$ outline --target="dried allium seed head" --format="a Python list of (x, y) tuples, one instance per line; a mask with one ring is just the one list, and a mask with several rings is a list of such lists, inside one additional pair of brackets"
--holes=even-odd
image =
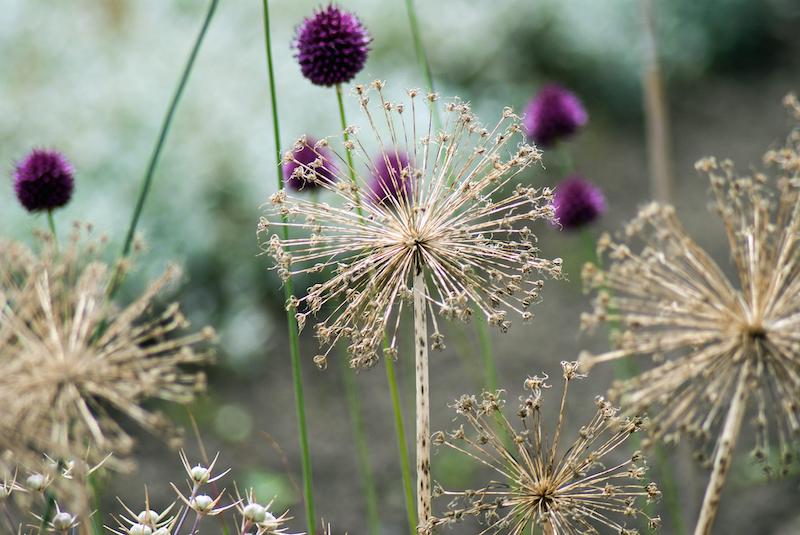
[[(517, 116), (508, 111), (489, 131), (478, 124), (468, 105), (457, 99), (445, 108), (444, 130), (435, 133), (428, 108), (409, 97), (400, 114), (396, 103), (387, 102), (379, 84), (359, 90), (370, 139), (362, 138), (356, 129), (351, 127), (351, 156), (366, 163), (367, 170), (353, 181), (342, 173), (334, 184), (320, 183), (337, 201), (331, 205), (292, 197), (283, 191), (273, 196), (266, 208), (270, 224), (259, 227), (287, 226), (297, 237), (286, 241), (262, 231), (261, 250), (273, 257), (280, 277), (328, 271), (329, 279), (308, 289), (308, 293), (294, 301), (301, 326), (309, 315), (327, 315), (313, 326), (321, 345), (328, 349), (314, 360), (320, 365), (335, 343), (345, 338), (353, 367), (367, 367), (377, 362), (384, 331), (389, 333), (389, 355), (396, 351), (396, 331), (403, 309), (410, 307), (412, 280), (417, 271), (424, 274), (426, 282), (424, 299), (431, 311), (449, 319), (469, 320), (475, 312), (506, 332), (517, 314), (525, 321), (533, 317), (525, 310), (540, 299), (541, 276), (560, 277), (561, 261), (540, 258), (536, 239), (528, 225), (538, 220), (553, 221), (552, 190), (521, 186), (511, 187), (517, 174), (540, 160), (540, 151), (522, 141)], [(375, 176), (384, 177), (381, 202), (369, 202), (375, 195)], [(443, 345), (435, 314), (431, 314), (436, 348)], [(383, 151), (374, 160), (364, 148), (377, 142)], [(337, 173), (348, 169), (346, 155), (334, 150), (339, 162)], [(369, 90), (378, 95), (367, 103)]]
[(632, 379), (615, 385), (611, 394), (633, 413), (655, 405), (660, 411), (651, 414), (653, 435), (669, 442), (684, 434), (700, 443), (700, 458), (707, 458), (705, 446), (717, 447), (722, 421), (737, 389), (754, 408), (755, 457), (763, 460), (775, 434), (782, 459), (787, 459), (800, 430), (800, 347), (797, 333), (800, 326), (800, 214), (800, 139), (790, 135), (786, 148), (766, 152), (766, 168), (774, 170), (775, 180), (768, 180), (765, 174), (738, 176), (731, 162), (706, 158), (695, 164), (697, 169), (708, 176), (714, 196), (713, 208), (724, 224), (735, 276), (733, 280), (683, 229), (672, 207), (650, 203), (625, 227), (622, 241), (603, 244), (610, 261), (606, 270), (595, 267), (584, 271), (587, 286), (597, 291), (593, 312), (583, 319), (584, 328), (606, 323), (621, 325), (623, 330), (611, 352), (581, 357), (586, 366), (630, 356), (651, 356), (656, 366)]
[[(463, 426), (451, 433), (437, 433), (438, 441), (495, 470), (501, 479), (477, 490), (451, 491), (441, 489), (440, 494), (450, 498), (448, 513), (433, 524), (449, 524), (468, 515), (479, 517), (485, 526), (480, 534), (497, 533), (520, 535), (537, 526), (559, 534), (596, 533), (602, 525), (621, 533), (629, 533), (625, 518), (643, 515), (655, 526), (658, 518), (650, 519), (641, 508), (643, 502), (656, 500), (660, 495), (655, 484), (644, 480), (646, 466), (640, 455), (616, 461), (611, 452), (623, 444), (640, 426), (620, 426), (618, 420), (609, 416), (615, 411), (605, 400), (597, 400), (597, 413), (577, 434), (577, 438), (566, 447), (560, 446), (564, 433), (564, 408), (570, 382), (582, 376), (576, 373), (578, 362), (563, 362), (563, 387), (558, 422), (550, 439), (544, 430), (538, 403), (532, 406), (524, 399), (517, 415), (522, 421), (520, 426), (514, 426), (503, 413), (499, 393), (483, 393), (480, 410), (465, 410), (464, 400), (475, 400), (474, 396), (463, 396), (454, 406), (458, 415), (466, 421), (473, 433), (465, 433)], [(535, 378), (526, 381), (526, 388), (541, 392), (545, 379)]]
[[(176, 304), (155, 315), (148, 313), (154, 301), (180, 273), (171, 267), (131, 304), (119, 310), (107, 297), (113, 269), (99, 258), (101, 247), (76, 233), (59, 253), (47, 242), (39, 255), (27, 250), (12, 262), (0, 264), (0, 345), (4, 358), (0, 362), (0, 449), (11, 449), (17, 462), (33, 468), (42, 465), (41, 450), (58, 459), (85, 459), (92, 464), (103, 460), (110, 451), (115, 456), (105, 465), (122, 469), (125, 455), (130, 449), (133, 440), (110, 410), (158, 434), (176, 435), (175, 427), (161, 415), (141, 406), (146, 399), (160, 399), (182, 403), (191, 401), (203, 382), (203, 374), (183, 368), (207, 362), (210, 354), (193, 349), (209, 339), (209, 333), (179, 334), (189, 325)], [(0, 258), (6, 258), (25, 248), (16, 242), (0, 241)]]
[(311, 190), (319, 188), (321, 181), (332, 183), (336, 181), (335, 166), (332, 155), (326, 148), (326, 140), (318, 141), (312, 138), (301, 138), (286, 158), (282, 168), (285, 184), (292, 190)]

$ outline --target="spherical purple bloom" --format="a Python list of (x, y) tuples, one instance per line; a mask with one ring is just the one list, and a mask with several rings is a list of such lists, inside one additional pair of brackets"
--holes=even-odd
[(526, 135), (536, 143), (542, 146), (550, 146), (562, 139), (570, 136), (587, 123), (588, 115), (581, 102), (575, 94), (556, 84), (550, 84), (543, 87), (527, 106), (523, 125)]
[(297, 56), (303, 75), (315, 85), (331, 86), (350, 81), (361, 71), (367, 60), (368, 48), (371, 38), (366, 29), (355, 15), (330, 4), (327, 8), (320, 9), (311, 17), (304, 20), (297, 29), (294, 46), (297, 50)]
[(596, 220), (606, 211), (606, 203), (602, 191), (592, 183), (576, 175), (566, 179), (556, 187), (553, 201), (556, 217), (562, 226), (567, 229), (577, 229)]
[[(332, 185), (336, 180), (336, 169), (331, 152), (323, 146), (319, 146), (314, 138), (307, 137), (300, 147), (295, 146), (292, 152), (294, 159), (283, 164), (283, 170), (284, 183), (290, 188), (296, 190), (310, 190), (321, 187), (321, 181)], [(316, 181), (306, 179), (313, 175)]]
[(399, 201), (401, 197), (410, 198), (411, 192), (411, 174), (409, 166), (409, 159), (406, 153), (389, 151), (381, 154), (375, 158), (367, 195), (369, 200), (375, 204), (392, 204), (391, 198)]
[(34, 149), (20, 162), (16, 166), (14, 174), (14, 188), (19, 201), (29, 212), (48, 211), (66, 205), (71, 198), (74, 188), (74, 169), (64, 155), (54, 150)]

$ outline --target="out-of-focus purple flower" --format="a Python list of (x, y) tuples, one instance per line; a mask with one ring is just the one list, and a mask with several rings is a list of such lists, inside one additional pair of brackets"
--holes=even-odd
[(567, 229), (576, 229), (591, 223), (601, 216), (606, 211), (606, 201), (600, 188), (581, 177), (576, 175), (567, 178), (556, 187), (553, 201), (556, 217), (562, 226)]
[[(321, 186), (321, 181), (332, 185), (336, 180), (337, 169), (330, 151), (323, 146), (319, 145), (315, 139), (308, 137), (299, 146), (295, 146), (292, 151), (293, 159), (284, 163), (283, 168), (284, 183), (290, 188), (296, 190), (308, 190), (315, 189)], [(312, 176), (316, 180), (311, 180)]]
[(407, 199), (411, 196), (411, 171), (409, 167), (409, 159), (406, 153), (389, 151), (375, 158), (369, 186), (368, 199), (375, 204), (391, 204), (390, 198), (400, 201), (401, 195)]
[(16, 166), (14, 174), (14, 188), (19, 202), (30, 212), (48, 211), (64, 206), (70, 201), (74, 188), (74, 169), (64, 155), (57, 151), (44, 149), (34, 149), (20, 162)]
[(332, 86), (350, 81), (359, 73), (366, 63), (371, 38), (366, 29), (355, 15), (332, 4), (315, 12), (313, 16), (305, 19), (297, 29), (294, 46), (297, 50), (297, 58), (301, 67), (302, 74), (315, 85)]
[(550, 84), (543, 87), (530, 102), (525, 111), (525, 117), (523, 125), (527, 136), (537, 144), (543, 146), (550, 146), (562, 139), (570, 136), (587, 123), (588, 119), (588, 114), (577, 96), (568, 90), (556, 84)]

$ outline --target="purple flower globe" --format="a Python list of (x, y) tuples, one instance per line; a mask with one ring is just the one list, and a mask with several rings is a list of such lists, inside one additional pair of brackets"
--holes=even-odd
[(34, 149), (20, 162), (16, 166), (13, 179), (15, 192), (20, 203), (30, 212), (49, 211), (64, 206), (70, 201), (74, 188), (74, 169), (64, 155), (54, 150)]
[[(300, 148), (295, 147), (292, 152), (294, 160), (285, 162), (282, 169), (285, 185), (294, 190), (312, 190), (322, 186), (321, 182), (332, 184), (336, 182), (336, 169), (331, 152), (323, 146), (317, 146), (317, 141), (313, 138), (307, 137)], [(321, 159), (321, 165), (314, 163)], [(313, 176), (316, 180), (309, 180)]]
[(600, 217), (606, 211), (606, 203), (602, 191), (592, 183), (579, 176), (573, 176), (567, 178), (556, 187), (553, 201), (556, 217), (563, 227), (569, 230), (576, 229), (591, 223)]
[(401, 197), (410, 198), (411, 190), (411, 181), (408, 155), (402, 152), (390, 152), (379, 154), (375, 159), (368, 188), (367, 197), (373, 204), (389, 205), (393, 204), (390, 198), (399, 201)]
[(368, 47), (371, 39), (366, 29), (355, 15), (330, 4), (325, 8), (320, 9), (311, 17), (304, 20), (297, 29), (294, 46), (297, 50), (296, 56), (301, 67), (302, 74), (315, 85), (332, 86), (350, 81), (361, 71), (367, 61)]
[(543, 146), (551, 146), (560, 140), (572, 135), (588, 122), (588, 115), (581, 102), (575, 94), (556, 84), (550, 84), (543, 87), (526, 107), (523, 125), (526, 135), (537, 144)]

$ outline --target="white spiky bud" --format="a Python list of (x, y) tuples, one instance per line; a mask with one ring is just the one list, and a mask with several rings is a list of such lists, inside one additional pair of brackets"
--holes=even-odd
[(53, 518), (51, 523), (53, 528), (57, 531), (66, 531), (75, 526), (75, 517), (65, 512), (58, 512)]
[(130, 535), (153, 535), (152, 529), (146, 525), (140, 524), (134, 524), (129, 528), (128, 533)]
[(198, 465), (192, 468), (190, 472), (193, 481), (198, 484), (201, 485), (205, 483), (209, 480), (210, 475), (210, 471), (205, 467)]
[(200, 512), (207, 512), (213, 508), (214, 500), (210, 496), (206, 495), (199, 495), (192, 499), (191, 505), (194, 510)]
[(267, 513), (266, 508), (256, 503), (251, 503), (243, 508), (243, 515), (245, 519), (251, 522), (260, 523), (265, 522)]
[(47, 481), (44, 475), (37, 473), (29, 475), (26, 481), (27, 486), (32, 490), (38, 492), (43, 492), (47, 485)]

